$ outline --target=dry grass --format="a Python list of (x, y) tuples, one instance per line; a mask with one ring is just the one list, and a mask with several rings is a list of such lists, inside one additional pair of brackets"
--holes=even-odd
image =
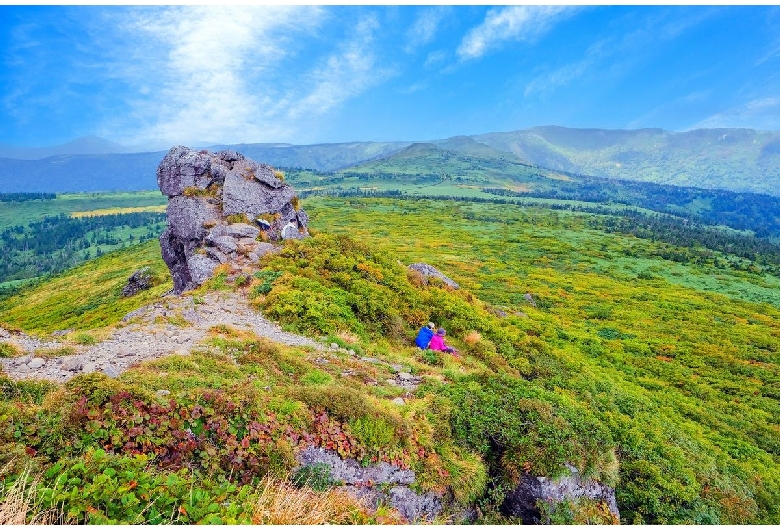
[(481, 341), (482, 338), (480, 333), (476, 331), (472, 331), (464, 336), (463, 341), (470, 347), (474, 346)]
[[(44, 510), (39, 499), (35, 498), (38, 484), (38, 477), (30, 477), (30, 470), (29, 465), (5, 492), (0, 485), (0, 497), (4, 497), (0, 503), (0, 525), (23, 525), (27, 524), (38, 525), (49, 525), (62, 523), (56, 510), (50, 509)], [(0, 476), (4, 475), (10, 464), (7, 464), (0, 472)], [(33, 514), (28, 519), (29, 512)]]
[(355, 344), (359, 342), (360, 338), (356, 335), (347, 330), (341, 330), (336, 333), (336, 337), (350, 344)]
[[(285, 479), (269, 476), (264, 478), (258, 489), (259, 494), (252, 518), (252, 524), (291, 525), (310, 525), (364, 523), (373, 518), (364, 504), (345, 492), (334, 490), (319, 492), (307, 487), (298, 488)], [(382, 524), (389, 524), (393, 522), (394, 517), (382, 517)]]

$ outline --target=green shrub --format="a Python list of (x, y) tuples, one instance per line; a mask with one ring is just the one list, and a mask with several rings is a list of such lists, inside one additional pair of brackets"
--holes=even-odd
[(301, 377), (300, 381), (305, 384), (310, 385), (320, 385), (327, 384), (332, 382), (332, 377), (326, 373), (320, 370), (314, 369), (308, 372)]
[(322, 463), (307, 465), (299, 468), (294, 472), (291, 478), (292, 483), (299, 487), (308, 487), (316, 491), (325, 491), (341, 483), (333, 479), (332, 474), (332, 470), (329, 465)]
[(0, 358), (7, 358), (20, 356), (23, 354), (21, 350), (13, 344), (2, 342), (0, 345)]
[[(520, 380), (501, 375), (479, 375), (466, 377), (455, 383), (440, 387), (438, 391), (452, 401), (451, 416), (452, 431), (456, 440), (479, 453), (510, 476), (517, 476), (522, 469), (540, 476), (556, 477), (566, 472), (566, 464), (572, 464), (585, 474), (593, 476), (608, 475), (607, 463), (613, 461), (614, 442), (609, 432), (596, 418), (592, 412), (558, 395)], [(605, 476), (601, 478), (614, 480), (614, 477)]]
[(74, 341), (79, 344), (84, 345), (93, 345), (97, 343), (97, 339), (92, 335), (88, 333), (82, 332), (74, 336)]

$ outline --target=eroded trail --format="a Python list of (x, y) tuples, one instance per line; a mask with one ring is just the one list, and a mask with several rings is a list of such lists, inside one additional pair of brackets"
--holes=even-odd
[(0, 342), (10, 342), (25, 352), (24, 356), (0, 360), (6, 373), (14, 379), (37, 378), (63, 382), (80, 373), (103, 372), (114, 378), (135, 363), (174, 354), (188, 354), (204, 338), (211, 327), (223, 324), (248, 331), (282, 344), (324, 349), (322, 345), (307, 337), (285, 332), (276, 324), (266, 319), (248, 305), (245, 299), (234, 293), (226, 292), (210, 292), (196, 300), (193, 296), (169, 296), (156, 303), (128, 314), (107, 339), (92, 346), (75, 346), (76, 354), (50, 357), (45, 353), (64, 346), (58, 342), (45, 342), (20, 334), (0, 330)]

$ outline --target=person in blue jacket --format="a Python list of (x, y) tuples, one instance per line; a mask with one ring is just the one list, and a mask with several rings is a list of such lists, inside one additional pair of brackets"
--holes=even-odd
[(433, 322), (429, 322), (427, 326), (423, 326), (420, 330), (415, 340), (415, 344), (420, 348), (423, 349), (427, 348), (434, 334), (435, 326)]

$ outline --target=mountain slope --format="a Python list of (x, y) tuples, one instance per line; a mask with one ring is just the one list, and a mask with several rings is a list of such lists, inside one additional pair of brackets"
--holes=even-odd
[(780, 195), (780, 131), (758, 131), (747, 129), (701, 129), (679, 133), (653, 129), (628, 130), (576, 129), (551, 126), (501, 133), (494, 133), (472, 136), (475, 140), (501, 151), (512, 153), (527, 162), (562, 171), (612, 178), (707, 188), (714, 188)]

